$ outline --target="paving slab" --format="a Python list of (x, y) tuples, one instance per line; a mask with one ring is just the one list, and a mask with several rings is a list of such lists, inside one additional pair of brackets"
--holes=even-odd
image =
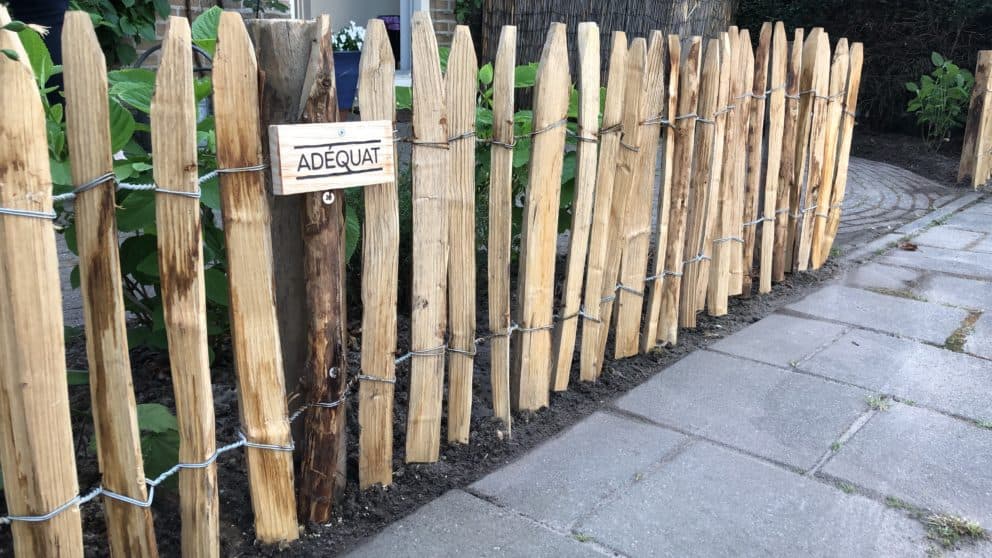
[(989, 253), (992, 252), (992, 234), (985, 235), (985, 237), (968, 248), (969, 251)]
[(805, 470), (811, 468), (830, 446), (865, 410), (866, 391), (774, 367), (699, 349), (618, 400), (614, 406), (662, 424), (730, 445), (761, 456)]
[(929, 301), (953, 305), (974, 310), (992, 310), (992, 282), (961, 278), (938, 273), (932, 273), (920, 282), (918, 287), (911, 290), (915, 293)]
[(955, 250), (965, 249), (969, 245), (984, 238), (984, 233), (968, 231), (950, 227), (938, 226), (930, 229), (915, 237), (912, 242), (920, 245), (924, 245)]
[(579, 423), (563, 435), (543, 444), (517, 461), (489, 475), (471, 486), (473, 491), (544, 523), (566, 530), (582, 515), (592, 510), (596, 505), (657, 463), (687, 438), (683, 435), (651, 425), (603, 413), (597, 413)]
[(788, 309), (810, 315), (941, 344), (959, 327), (968, 314), (965, 310), (838, 285), (834, 285), (822, 289), (787, 307)]
[(377, 536), (348, 555), (354, 557), (417, 557), (432, 558), (440, 556), (569, 556), (602, 558), (603, 554), (571, 537), (554, 532), (512, 512), (498, 507), (459, 490), (452, 490), (409, 516), (394, 523)]
[(848, 328), (842, 325), (778, 314), (772, 314), (738, 332), (711, 345), (710, 349), (780, 366), (787, 367), (831, 342)]
[(878, 263), (908, 267), (918, 269), (970, 276), (982, 279), (992, 279), (992, 259), (985, 253), (974, 251), (965, 251), (951, 250), (921, 245), (917, 251), (891, 250), (878, 259)]
[(871, 262), (850, 270), (844, 276), (842, 281), (844, 285), (856, 287), (901, 290), (909, 288), (924, 275), (922, 271), (900, 267), (889, 266)]
[(992, 233), (992, 215), (969, 208), (953, 215), (946, 220), (946, 226), (977, 232)]
[(834, 343), (808, 360), (798, 364), (799, 369), (861, 386), (872, 391), (890, 394), (945, 412), (978, 420), (992, 420), (992, 363), (982, 359), (913, 341), (856, 329), (845, 334)]
[(875, 414), (821, 469), (825, 473), (936, 512), (959, 515), (978, 522), (987, 528), (992, 526), (992, 431), (925, 409), (895, 403), (889, 410)]
[(831, 557), (842, 556), (922, 556), (926, 544), (924, 530), (920, 524), (881, 504), (857, 494), (847, 494), (829, 485), (787, 471), (756, 459), (700, 441), (621, 497), (582, 522), (577, 530), (629, 556), (727, 557), (776, 556)]
[[(992, 359), (992, 312), (987, 312), (982, 314), (976, 322), (973, 329), (967, 338), (964, 347), (965, 352), (982, 357), (985, 359)], [(987, 364), (992, 368), (992, 363)]]

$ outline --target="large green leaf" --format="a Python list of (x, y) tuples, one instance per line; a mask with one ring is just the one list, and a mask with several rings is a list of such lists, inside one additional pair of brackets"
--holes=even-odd
[(119, 81), (110, 86), (109, 93), (111, 97), (123, 102), (130, 106), (147, 114), (150, 113), (150, 105), (154, 88), (153, 84), (142, 81)]
[(206, 270), (204, 274), (205, 284), (206, 298), (210, 301), (223, 306), (228, 306), (229, 302), (228, 285), (228, 280), (226, 274), (218, 268), (214, 267)]
[(40, 87), (44, 87), (52, 76), (62, 70), (54, 64), (48, 50), (39, 34), (32, 29), (27, 28), (18, 33), (18, 34), (28, 58), (29, 63)]
[(166, 406), (156, 403), (145, 403), (137, 405), (136, 410), (139, 429), (146, 432), (161, 433), (171, 430), (178, 430), (178, 424), (176, 418)]
[(213, 57), (216, 45), (217, 33), (221, 13), (224, 11), (221, 8), (214, 6), (197, 17), (192, 24), (191, 28), (191, 32), (193, 43), (205, 50)]
[(110, 98), (109, 103), (110, 131), (111, 135), (111, 151), (115, 153), (123, 148), (130, 140), (134, 132), (135, 126), (135, 121), (133, 115), (127, 110), (116, 100)]
[(353, 205), (350, 204), (346, 206), (345, 224), (346, 230), (346, 249), (345, 262), (350, 261), (352, 256), (357, 249), (361, 233), (361, 224)]

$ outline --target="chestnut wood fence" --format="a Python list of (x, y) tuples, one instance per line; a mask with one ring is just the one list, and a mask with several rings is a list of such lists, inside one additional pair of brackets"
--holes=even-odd
[(985, 184), (992, 176), (992, 49), (978, 52), (978, 60), (974, 76), (975, 80), (966, 121), (966, 125), (957, 179), (960, 183), (967, 181), (976, 189)]
[[(179, 464), (156, 479), (144, 479), (126, 337), (114, 216), (115, 191), (107, 119), (106, 71), (90, 20), (79, 12), (68, 14), (64, 33), (66, 109), (79, 240), (88, 354), (102, 485), (79, 492), (70, 424), (45, 124), (35, 82), (27, 65), (0, 56), (0, 267), (0, 452), (10, 524), (17, 555), (82, 555), (81, 506), (102, 496), (110, 548), (115, 555), (157, 555), (151, 507), (156, 485), (178, 472), (183, 554), (218, 556), (217, 455), (244, 448), (257, 538), (264, 543), (298, 538), (298, 509), (307, 516), (314, 508), (296, 503), (291, 422), (305, 416), (309, 454), (342, 441), (328, 420), (342, 425), (344, 404), (358, 404), (360, 487), (393, 482), (393, 403), (398, 372), (410, 375), (404, 458), (409, 462), (436, 462), (443, 443), (468, 443), (477, 345), (489, 342), (492, 411), (509, 437), (513, 411), (537, 411), (573, 381), (597, 381), (606, 358), (623, 358), (677, 342), (680, 328), (694, 328), (697, 314), (726, 315), (729, 297), (767, 293), (789, 273), (819, 268), (828, 260), (841, 217), (862, 62), (862, 46), (839, 39), (832, 47), (823, 29), (795, 30), (791, 42), (782, 23), (763, 25), (754, 44), (748, 32), (732, 27), (711, 40), (652, 34), (646, 38), (609, 37), (604, 106), (600, 112), (600, 31), (594, 22), (577, 27), (578, 108), (570, 119), (566, 27), (552, 23), (541, 55), (533, 95), (533, 126), (514, 125), (515, 28), (503, 27), (492, 75), (493, 128), (491, 138), (476, 133), (477, 63), (467, 28), (458, 28), (444, 75), (430, 19), (423, 12), (413, 18), (413, 130), (412, 146), (413, 262), (410, 351), (396, 358), (399, 233), (396, 183), (364, 188), (361, 370), (347, 375), (340, 352), (314, 357), (335, 371), (290, 415), (280, 355), (255, 52), (240, 16), (232, 12), (221, 17), (214, 77), (219, 170), (229, 263), (232, 333), (241, 404), (241, 435), (220, 448), (215, 436), (207, 347), (190, 40), (186, 19), (170, 18), (152, 105), (155, 192), (163, 300), (181, 441)], [(382, 22), (372, 20), (363, 52), (359, 96), (362, 119), (395, 120), (392, 54)], [(564, 155), (573, 149), (576, 158), (571, 228), (559, 298), (555, 296), (560, 198)], [(511, 281), (514, 153), (530, 149), (516, 279)], [(475, 159), (479, 143), (488, 148), (488, 239), (475, 239)], [(309, 121), (333, 119), (333, 82), (329, 90), (312, 89), (302, 118)], [(323, 20), (314, 43), (317, 85), (329, 70), (328, 22)], [(476, 332), (476, 292), (488, 289), (484, 332)], [(475, 276), (476, 245), (486, 244), (486, 281)], [(0, 48), (19, 49), (17, 35), (0, 30)], [(311, 498), (315, 484), (302, 482), (301, 501)], [(333, 301), (324, 297), (321, 311), (334, 315)], [(339, 222), (308, 210), (308, 220)]]

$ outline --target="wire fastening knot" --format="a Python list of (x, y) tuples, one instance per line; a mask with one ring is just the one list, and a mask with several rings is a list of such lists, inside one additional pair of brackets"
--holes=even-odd
[(282, 445), (262, 443), (248, 440), (246, 435), (243, 432), (239, 431), (238, 436), (243, 442), (243, 446), (250, 448), (284, 452), (291, 452), (295, 450), (295, 443), (291, 442), (287, 445)]
[(450, 144), (462, 140), (476, 137), (476, 130), (469, 130), (452, 136), (447, 139), (447, 143)]
[(356, 375), (357, 381), (367, 381), (383, 383), (392, 384), (396, 383), (396, 378), (388, 378), (363, 374)]
[(418, 350), (412, 350), (395, 360), (395, 364), (398, 364), (413, 357), (432, 356), (436, 356), (443, 355), (447, 349), (447, 344), (442, 344), (442, 345), (428, 349)]
[(599, 137), (607, 134), (614, 133), (622, 131), (623, 127), (622, 123), (618, 123), (605, 127), (601, 128), (598, 133)]
[(735, 242), (744, 243), (744, 239), (740, 237), (726, 237), (713, 240), (713, 244), (717, 244), (727, 242)]

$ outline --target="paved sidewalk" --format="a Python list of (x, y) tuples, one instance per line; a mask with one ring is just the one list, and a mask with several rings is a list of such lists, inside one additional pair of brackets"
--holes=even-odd
[(706, 349), (691, 354), (596, 414), (464, 490), (454, 490), (393, 525), (354, 552), (353, 556), (973, 556), (992, 556), (992, 541), (960, 542), (957, 549), (940, 544), (926, 522), (931, 513), (964, 517), (992, 530), (992, 198), (986, 197), (926, 229), (917, 228), (917, 252), (891, 248), (820, 290)]

